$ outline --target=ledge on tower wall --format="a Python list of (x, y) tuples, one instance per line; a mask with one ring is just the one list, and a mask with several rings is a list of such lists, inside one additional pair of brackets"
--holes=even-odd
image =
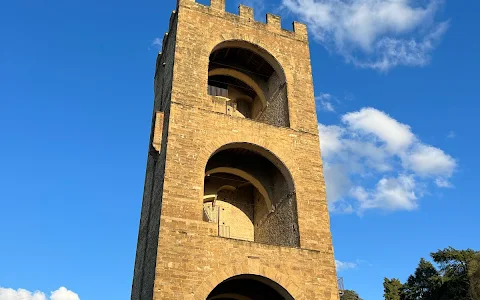
[(234, 14), (226, 11), (226, 0), (211, 0), (210, 6), (205, 5), (198, 3), (194, 0), (177, 0), (177, 10), (181, 7), (186, 7), (192, 9), (196, 9), (205, 13), (221, 17), (232, 20), (232, 21), (249, 25), (294, 39), (306, 42), (308, 42), (308, 33), (306, 25), (298, 22), (293, 22), (293, 30), (286, 30), (281, 27), (281, 17), (271, 14), (266, 14), (266, 23), (255, 21), (253, 8), (248, 7), (240, 4), (238, 14)]

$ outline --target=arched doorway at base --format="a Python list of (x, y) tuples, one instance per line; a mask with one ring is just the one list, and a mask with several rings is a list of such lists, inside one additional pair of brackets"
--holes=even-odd
[(256, 275), (244, 274), (232, 277), (222, 282), (213, 289), (211, 293), (207, 296), (206, 300), (295, 300), (288, 292), (288, 291), (277, 283), (265, 277)]

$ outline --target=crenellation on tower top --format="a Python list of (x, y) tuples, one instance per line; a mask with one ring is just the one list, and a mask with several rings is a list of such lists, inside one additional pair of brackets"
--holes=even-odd
[(278, 29), (278, 30), (282, 29), (281, 24), (281, 17), (273, 14), (267, 13), (266, 17), (266, 21), (268, 26), (273, 29)]
[(254, 20), (254, 12), (253, 8), (244, 5), (240, 5), (239, 8), (239, 16), (244, 19), (248, 20), (248, 22), (253, 22)]
[(221, 11), (225, 11), (226, 9), (226, 0), (209, 0), (211, 1), (210, 6), (213, 9)]
[(266, 16), (266, 22), (256, 21), (254, 17), (254, 9), (244, 5), (239, 5), (238, 14), (231, 13), (226, 11), (226, 0), (210, 0), (210, 5), (201, 4), (193, 0), (177, 0), (177, 10), (181, 7), (200, 10), (204, 13), (212, 14), (218, 17), (224, 17), (234, 21), (250, 25), (255, 26), (259, 29), (263, 29), (274, 33), (281, 34), (288, 37), (307, 42), (308, 38), (306, 25), (295, 21), (292, 26), (293, 28), (290, 30), (282, 28), (281, 21), (281, 17), (273, 14), (267, 13)]
[(308, 40), (308, 32), (307, 25), (303, 24), (305, 23), (299, 23), (301, 22), (294, 21), (293, 24), (293, 29), (296, 35), (299, 36), (303, 37)]
[(191, 3), (196, 3), (196, 1), (194, 0), (177, 0), (177, 7), (184, 5), (193, 4)]

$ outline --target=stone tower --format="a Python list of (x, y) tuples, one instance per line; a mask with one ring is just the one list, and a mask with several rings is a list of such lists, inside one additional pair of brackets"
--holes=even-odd
[(335, 300), (339, 299), (319, 143), (307, 31), (306, 26), (295, 22), (292, 31), (282, 29), (280, 17), (268, 14), (265, 23), (255, 22), (252, 8), (240, 6), (238, 15), (225, 12), (225, 0), (212, 0), (209, 7), (190, 0), (178, 0), (176, 9), (171, 15), (169, 31), (164, 37), (162, 50), (157, 59), (154, 83), (154, 109), (132, 291), (132, 300), (171, 299), (238, 299), (284, 299)]

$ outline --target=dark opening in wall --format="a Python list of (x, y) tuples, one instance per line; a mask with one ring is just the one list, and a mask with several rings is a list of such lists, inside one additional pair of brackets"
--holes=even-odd
[[(243, 41), (227, 41), (217, 46), (210, 55), (208, 86), (208, 93), (212, 96), (220, 96), (225, 98), (225, 106), (231, 106), (232, 116), (246, 118), (276, 126), (289, 127), (289, 117), (286, 79), (282, 68), (274, 58), (269, 53), (257, 46)], [(218, 90), (219, 86), (229, 92)], [(239, 109), (244, 111), (236, 113)]]
[(208, 295), (207, 300), (222, 300), (245, 299), (258, 299), (281, 300), (291, 300), (295, 299), (288, 293), (288, 291), (277, 283), (268, 278), (256, 275), (246, 274), (242, 274), (230, 278), (217, 285), (213, 291)]
[(243, 143), (227, 145), (218, 150), (209, 160), (205, 170), (203, 206), (204, 221), (218, 224), (218, 232), (219, 236), (276, 245), (291, 246), (299, 246), (299, 239), (295, 192), (292, 179), (286, 167), (274, 156), (266, 150), (252, 144)]

